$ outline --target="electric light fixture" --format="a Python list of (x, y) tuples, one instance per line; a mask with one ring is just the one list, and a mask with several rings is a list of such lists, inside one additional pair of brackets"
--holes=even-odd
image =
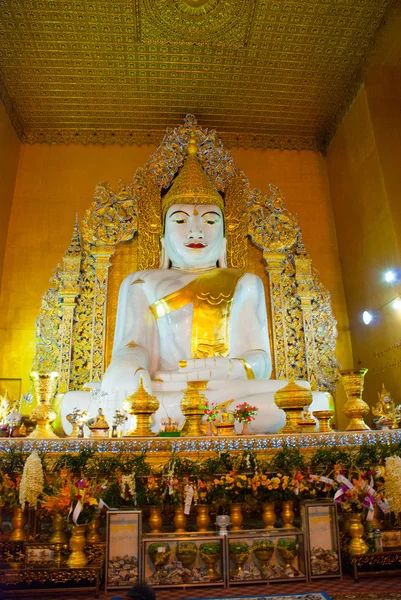
[(394, 282), (396, 278), (396, 273), (394, 272), (396, 271), (390, 270), (386, 272), (384, 276), (385, 281), (388, 283)]
[(399, 297), (393, 301), (392, 305), (395, 310), (400, 310), (401, 308), (401, 298)]
[(369, 325), (373, 319), (373, 315), (368, 311), (364, 311), (362, 315), (362, 319), (365, 324), (365, 325)]

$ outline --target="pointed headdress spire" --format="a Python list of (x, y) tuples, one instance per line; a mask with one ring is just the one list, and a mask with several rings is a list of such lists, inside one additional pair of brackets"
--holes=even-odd
[(162, 210), (164, 218), (169, 208), (175, 204), (191, 204), (202, 205), (200, 204), (217, 205), (224, 213), (224, 203), (223, 198), (219, 193), (214, 185), (202, 168), (197, 157), (198, 147), (194, 138), (191, 138), (188, 146), (187, 153), (183, 166), (174, 180), (170, 188), (162, 200)]

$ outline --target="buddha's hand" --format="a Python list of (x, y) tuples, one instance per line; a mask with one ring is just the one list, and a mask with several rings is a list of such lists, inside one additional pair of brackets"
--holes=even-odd
[(141, 378), (147, 392), (151, 393), (151, 379), (147, 370), (136, 364), (131, 360), (124, 358), (124, 360), (112, 361), (104, 376), (102, 383), (102, 390), (109, 394), (117, 392), (119, 397), (130, 395), (137, 391)]
[(200, 381), (213, 381), (231, 379), (248, 379), (244, 363), (241, 359), (218, 357), (211, 358), (189, 359), (179, 361), (177, 370), (159, 371), (155, 374), (155, 381), (171, 382)]

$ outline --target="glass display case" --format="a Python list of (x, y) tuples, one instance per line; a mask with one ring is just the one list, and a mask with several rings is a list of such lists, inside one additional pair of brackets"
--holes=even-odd
[(305, 535), (305, 541), (308, 571), (311, 579), (326, 578), (342, 578), (341, 555), (338, 522), (337, 506), (334, 501), (321, 499), (323, 500), (311, 500), (301, 502), (301, 515), (302, 525)]
[(182, 534), (155, 534), (142, 538), (142, 580), (155, 588), (159, 587), (222, 586), (226, 586), (226, 575), (225, 566), (226, 562), (224, 538), (213, 532), (205, 533), (194, 532)]
[(247, 530), (229, 533), (226, 539), (227, 551), (226, 549), (227, 561), (226, 566), (229, 585), (257, 582), (299, 580), (307, 580), (307, 574), (305, 550), (304, 535), (303, 531), (294, 528), (268, 530)]

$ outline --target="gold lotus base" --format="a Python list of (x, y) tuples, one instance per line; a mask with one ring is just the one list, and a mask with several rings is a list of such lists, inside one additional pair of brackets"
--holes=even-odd
[(108, 437), (109, 427), (105, 428), (93, 428), (89, 427), (89, 428), (91, 432), (91, 438), (99, 439), (100, 438), (106, 438)]

